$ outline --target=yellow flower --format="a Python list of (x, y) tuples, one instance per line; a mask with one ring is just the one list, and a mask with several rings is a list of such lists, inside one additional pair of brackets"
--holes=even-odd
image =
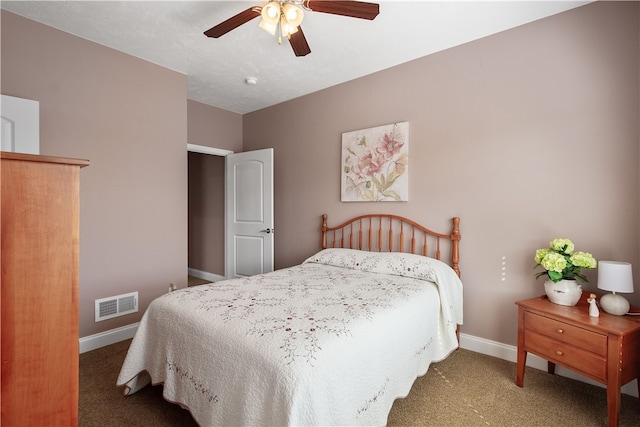
[(556, 251), (568, 254), (571, 254), (574, 250), (574, 245), (571, 240), (562, 238), (558, 238), (550, 242), (550, 248)]
[(556, 253), (549, 253), (542, 259), (541, 263), (542, 267), (549, 271), (555, 271), (561, 273), (567, 266), (567, 261), (563, 255)]
[(536, 267), (541, 266), (546, 270), (536, 274), (536, 279), (542, 276), (546, 276), (551, 280), (555, 282), (565, 279), (587, 281), (586, 277), (581, 272), (581, 268), (597, 268), (597, 262), (591, 254), (586, 252), (574, 252), (575, 247), (571, 240), (563, 238), (558, 238), (551, 241), (548, 248), (538, 249), (535, 254)]

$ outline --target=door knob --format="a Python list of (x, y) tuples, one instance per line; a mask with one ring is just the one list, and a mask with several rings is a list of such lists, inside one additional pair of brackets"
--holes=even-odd
[(269, 229), (271, 228), (266, 228), (268, 229), (261, 230), (261, 232), (269, 234), (274, 232), (273, 228)]

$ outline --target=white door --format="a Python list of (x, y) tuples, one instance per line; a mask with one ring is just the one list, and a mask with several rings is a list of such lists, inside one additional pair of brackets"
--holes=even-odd
[(1, 150), (22, 153), (39, 154), (39, 102), (5, 95), (1, 95), (0, 108), (1, 123), (0, 144)]
[(225, 219), (225, 278), (243, 277), (273, 271), (274, 267), (273, 255), (274, 239), (273, 204), (273, 148), (227, 155), (225, 163), (226, 174), (225, 195), (226, 212)]

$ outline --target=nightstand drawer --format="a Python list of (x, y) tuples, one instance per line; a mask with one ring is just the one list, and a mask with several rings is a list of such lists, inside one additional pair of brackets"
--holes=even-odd
[(525, 331), (525, 351), (531, 352), (551, 361), (572, 369), (578, 370), (591, 375), (604, 381), (607, 379), (607, 363), (606, 356), (599, 356), (569, 344), (529, 330)]
[(607, 357), (607, 336), (581, 328), (566, 324), (556, 320), (529, 312), (525, 312), (525, 327), (527, 331), (534, 331), (538, 333), (560, 341), (568, 345), (577, 347), (604, 357)]

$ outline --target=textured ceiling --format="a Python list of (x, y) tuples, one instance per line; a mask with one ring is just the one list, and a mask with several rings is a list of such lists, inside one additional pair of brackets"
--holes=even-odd
[[(590, 1), (380, 1), (380, 15), (373, 21), (356, 19), (316, 12), (306, 12), (302, 26), (312, 52), (305, 57), (295, 57), (287, 41), (278, 46), (277, 38), (258, 28), (259, 19), (253, 20), (216, 40), (203, 36), (204, 31), (252, 5), (264, 5), (265, 1), (185, 1), (1, 1), (0, 6), (6, 10), (188, 75), (188, 98), (233, 112), (243, 114), (273, 105), (495, 33), (583, 5)], [(244, 81), (253, 76), (258, 84), (250, 85)]]

